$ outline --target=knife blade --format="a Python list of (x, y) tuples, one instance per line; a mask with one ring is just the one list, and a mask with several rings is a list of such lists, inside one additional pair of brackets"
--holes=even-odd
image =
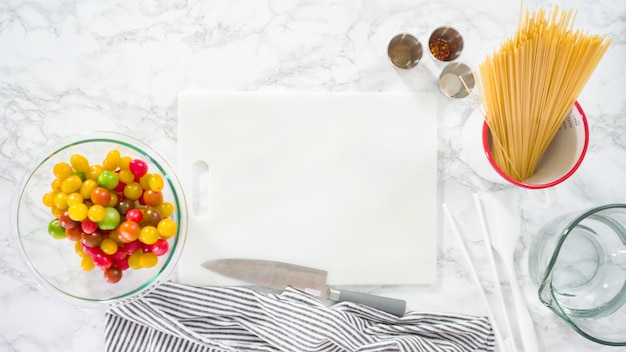
[(338, 302), (347, 301), (366, 305), (397, 316), (404, 316), (407, 303), (403, 300), (347, 290), (341, 290), (327, 286), (327, 271), (294, 264), (266, 260), (226, 258), (204, 262), (201, 266), (218, 274), (252, 284), (268, 288), (280, 290), (291, 287), (323, 299), (327, 299)]

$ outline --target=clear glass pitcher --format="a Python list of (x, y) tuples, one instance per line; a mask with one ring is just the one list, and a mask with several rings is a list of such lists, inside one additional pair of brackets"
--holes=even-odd
[(616, 346), (626, 346), (626, 204), (611, 204), (592, 209), (582, 213), (572, 213), (563, 215), (552, 220), (542, 227), (529, 252), (529, 264), (530, 276), (539, 289), (538, 294), (541, 301), (580, 334), (588, 339), (602, 344)]

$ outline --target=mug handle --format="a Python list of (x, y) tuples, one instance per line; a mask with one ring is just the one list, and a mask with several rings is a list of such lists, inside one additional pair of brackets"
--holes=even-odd
[(555, 189), (551, 187), (547, 188), (535, 190), (537, 189), (526, 189), (528, 195), (532, 202), (540, 207), (545, 208), (552, 206), (557, 200), (557, 195)]

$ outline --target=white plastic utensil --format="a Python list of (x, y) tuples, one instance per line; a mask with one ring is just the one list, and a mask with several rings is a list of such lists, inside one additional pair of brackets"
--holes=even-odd
[(481, 195), (478, 201), (489, 211), (487, 219), (487, 226), (491, 245), (501, 259), (509, 280), (516, 312), (521, 341), (526, 352), (535, 352), (539, 350), (536, 334), (533, 321), (530, 315), (523, 297), (514, 267), (514, 256), (515, 248), (520, 236), (520, 217), (515, 207), (512, 203), (509, 194), (505, 192), (495, 192)]
[(507, 339), (509, 351), (517, 352), (517, 347), (515, 343), (515, 339), (511, 325), (507, 307), (506, 307), (501, 286), (498, 272), (495, 264), (495, 260), (491, 249), (492, 247), (486, 220), (483, 210), (481, 201), (479, 197), (476, 193), (473, 193), (474, 206), (475, 206), (478, 216), (483, 234), (483, 238), (485, 245), (492, 276), (495, 281), (495, 286), (494, 290), (496, 298), (500, 305), (500, 310), (504, 319), (504, 323), (507, 335), (509, 338)]
[[(475, 268), (465, 245), (461, 234), (450, 211), (449, 210), (447, 204), (444, 203), (442, 206), (445, 216), (450, 226), (452, 232), (460, 246), (465, 260), (468, 263), (474, 284), (480, 288), (480, 293), (483, 303), (487, 310), (488, 319), (490, 319), (499, 351), (506, 351), (504, 341), (494, 318), (493, 312), (486, 297), (485, 291), (479, 279)], [(508, 336), (507, 339), (512, 339), (512, 336)]]

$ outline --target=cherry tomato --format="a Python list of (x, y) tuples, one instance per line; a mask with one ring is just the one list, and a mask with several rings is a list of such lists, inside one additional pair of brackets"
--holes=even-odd
[(103, 230), (114, 230), (119, 224), (121, 220), (121, 217), (119, 213), (115, 208), (109, 207), (105, 207), (105, 214), (104, 218), (98, 223), (98, 227)]
[(71, 219), (79, 222), (84, 220), (87, 218), (88, 214), (88, 207), (83, 203), (76, 203), (78, 204), (73, 204), (69, 206), (68, 210), (68, 214)]
[(110, 203), (111, 195), (110, 191), (103, 187), (96, 187), (91, 193), (90, 200), (95, 204), (106, 206)]
[(167, 202), (163, 202), (157, 206), (157, 210), (159, 210), (163, 218), (165, 218), (170, 217), (173, 213), (175, 209), (175, 208), (172, 203)]
[(110, 268), (112, 264), (112, 260), (110, 256), (104, 253), (100, 250), (99, 249), (92, 257), (94, 264), (98, 267), (103, 270)]
[(154, 266), (158, 263), (158, 258), (154, 253), (148, 252), (140, 255), (139, 259), (139, 263), (142, 268), (150, 268)]
[(74, 227), (76, 228), (71, 228), (65, 229), (65, 233), (66, 237), (67, 238), (72, 241), (78, 241), (82, 239), (82, 236), (83, 232), (81, 228), (82, 227)]
[(94, 204), (89, 208), (88, 213), (88, 219), (92, 221), (93, 222), (97, 223), (103, 220), (106, 212), (104, 206), (103, 206), (99, 204)]
[(134, 209), (135, 205), (134, 206), (134, 201), (129, 199), (125, 199), (120, 201), (119, 201), (116, 207), (120, 214), (126, 214), (132, 209)]
[(161, 192), (157, 192), (153, 191), (150, 189), (143, 191), (142, 199), (147, 206), (155, 207), (159, 205), (163, 202), (163, 196)]
[(129, 268), (128, 257), (124, 257), (123, 259), (113, 261), (113, 265), (123, 271), (128, 269)]
[(142, 219), (143, 215), (140, 209), (134, 208), (135, 209), (131, 209), (126, 212), (126, 219), (132, 221), (137, 222), (135, 223), (140, 223)]
[(141, 186), (144, 190), (149, 189), (149, 180), (151, 176), (151, 174), (147, 173), (139, 178), (139, 182)]
[(46, 192), (42, 198), (42, 200), (43, 204), (47, 207), (53, 207), (54, 205), (53, 198), (54, 200), (54, 192)]
[(76, 221), (70, 218), (68, 211), (65, 211), (59, 216), (58, 221), (59, 223), (64, 229), (75, 228), (79, 226), (79, 222)]
[(58, 179), (56, 179), (52, 181), (51, 185), (51, 189), (54, 193), (61, 192), (61, 188), (62, 180)]
[(92, 270), (95, 266), (91, 257), (87, 255), (87, 256), (82, 257), (81, 262), (81, 267), (84, 271), (88, 271)]
[(95, 232), (98, 228), (97, 222), (95, 222), (89, 219), (86, 219), (81, 222), (81, 228), (84, 233), (90, 234)]
[(138, 200), (141, 196), (143, 192), (143, 190), (140, 184), (136, 182), (131, 182), (126, 185), (123, 192), (124, 196), (128, 199), (134, 200)]
[(141, 247), (141, 243), (137, 240), (127, 243), (125, 243), (123, 247), (124, 251), (129, 255), (130, 255), (138, 251)]
[(114, 192), (123, 192), (124, 188), (126, 187), (126, 183), (125, 183), (120, 180), (117, 184), (118, 185), (114, 188), (113, 189)]
[(109, 151), (104, 159), (102, 164), (105, 170), (115, 170), (119, 165), (121, 157), (119, 150), (114, 149), (110, 151)]
[(146, 174), (148, 170), (148, 166), (147, 165), (143, 160), (137, 159), (133, 159), (129, 164), (129, 169), (135, 176), (135, 177), (139, 178)]
[(94, 180), (95, 181), (100, 173), (104, 171), (104, 168), (100, 165), (91, 165), (85, 173), (85, 177), (88, 179)]
[(168, 218), (164, 219), (163, 219), (158, 223), (157, 228), (159, 235), (163, 238), (168, 239), (176, 234), (177, 230), (177, 224), (172, 219)]
[(157, 256), (161, 256), (167, 253), (169, 246), (167, 240), (163, 239), (158, 239), (151, 247), (151, 252), (155, 254)]
[(69, 207), (70, 206), (74, 204), (82, 204), (84, 200), (81, 194), (77, 192), (73, 192), (75, 193), (68, 194), (67, 197), (66, 201)]
[(82, 249), (86, 255), (91, 256), (95, 255), (100, 250), (98, 246), (94, 247), (87, 246), (83, 241), (81, 238), (81, 241), (80, 241)]
[(79, 176), (75, 175), (70, 175), (70, 176), (64, 179), (61, 184), (61, 191), (67, 194), (69, 194), (75, 192), (79, 190), (82, 184), (82, 181)]
[(160, 192), (163, 190), (164, 186), (164, 182), (163, 177), (159, 174), (151, 174), (151, 175), (148, 181), (149, 189), (155, 192)]
[(159, 223), (163, 218), (161, 214), (158, 210), (159, 209), (149, 207), (145, 209), (143, 213), (142, 226), (146, 226), (150, 225), (153, 226), (157, 226)]
[(62, 162), (58, 162), (53, 168), (53, 173), (57, 179), (63, 180), (72, 175), (72, 168), (68, 163)]
[(70, 157), (70, 163), (73, 169), (78, 172), (85, 172), (89, 169), (89, 164), (88, 159), (84, 156), (80, 154), (75, 154)]
[(114, 189), (117, 185), (119, 181), (118, 173), (117, 175), (114, 171), (106, 170), (105, 170), (98, 175), (97, 180), (98, 185), (107, 189), (110, 190)]
[(68, 208), (67, 201), (67, 194), (63, 192), (58, 192), (54, 194), (53, 200), (54, 206), (59, 209), (66, 209)]
[(138, 239), (141, 229), (141, 228), (137, 222), (126, 220), (120, 224), (116, 231), (119, 238), (125, 243), (133, 242)]
[[(129, 169), (129, 165), (132, 160), (133, 159), (129, 156), (122, 156), (120, 159), (119, 166), (120, 170), (123, 170), (130, 171)], [(129, 180), (128, 182), (130, 182)]]
[(109, 238), (103, 239), (100, 245), (100, 249), (106, 254), (111, 255), (115, 254), (118, 250), (118, 247), (117, 242)]
[(159, 238), (159, 234), (156, 227), (152, 226), (146, 226), (142, 228), (141, 228), (138, 239), (139, 239), (139, 241), (145, 244), (150, 245), (156, 243)]
[[(81, 241), (83, 245), (90, 248), (99, 248), (100, 244), (101, 243), (103, 239), (103, 235), (99, 232), (95, 232), (90, 234), (84, 233), (82, 233), (81, 237)], [(82, 248), (84, 249), (86, 248), (84, 247)], [(85, 252), (90, 253), (86, 251), (86, 249)]]
[(63, 239), (67, 236), (65, 234), (65, 230), (60, 224), (58, 219), (53, 219), (48, 225), (48, 231), (49, 235), (56, 239)]
[(140, 262), (141, 256), (144, 254), (140, 251), (135, 251), (135, 252), (131, 254), (128, 258), (128, 263), (131, 269), (141, 269), (142, 267), (141, 263)]

